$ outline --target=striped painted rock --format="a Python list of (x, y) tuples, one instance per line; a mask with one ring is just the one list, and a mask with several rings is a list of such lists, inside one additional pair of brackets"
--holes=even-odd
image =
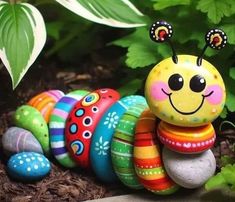
[(56, 103), (64, 94), (62, 91), (58, 90), (48, 90), (50, 91), (46, 91), (37, 95), (31, 99), (30, 100), (27, 104), (37, 109), (43, 116), (47, 124), (49, 121), (49, 119), (52, 111)]
[(66, 147), (65, 138), (65, 127), (67, 118), (74, 105), (80, 100), (87, 94), (88, 94), (88, 91), (82, 90), (77, 90), (69, 93), (62, 97), (55, 105), (50, 117), (49, 125), (50, 141), (50, 142), (52, 153), (58, 161), (59, 163), (65, 167), (71, 168), (76, 166), (76, 162), (72, 159)]
[(135, 104), (140, 103), (146, 104), (146, 100), (143, 96), (135, 95), (131, 95), (122, 98), (109, 108), (102, 117), (98, 124), (92, 137), (92, 140), (90, 150), (91, 165), (97, 177), (103, 181), (108, 182), (114, 182), (117, 178), (115, 173), (112, 167), (111, 156), (111, 141), (116, 128), (120, 119), (127, 109)]
[(41, 145), (31, 132), (22, 128), (16, 127), (11, 127), (3, 134), (2, 139), (3, 150), (7, 155), (11, 155), (16, 153), (25, 152), (34, 152), (43, 154), (43, 151)]
[(139, 182), (135, 172), (133, 161), (133, 148), (134, 140), (135, 126), (138, 119), (143, 110), (146, 108), (146, 105), (136, 104), (128, 109), (124, 114), (120, 120), (115, 131), (115, 133), (112, 140), (111, 147), (111, 155), (112, 159), (113, 167), (117, 175), (122, 182), (127, 186), (134, 189), (138, 189), (142, 188), (142, 186)]
[(139, 180), (145, 188), (151, 191), (156, 194), (164, 195), (173, 193), (179, 188), (168, 176), (164, 168), (162, 163), (161, 156), (155, 133), (156, 122), (156, 118), (154, 114), (147, 108), (141, 115), (136, 125), (135, 133), (134, 150), (133, 154), (134, 158), (134, 162), (135, 170)]
[(185, 127), (177, 126), (161, 121), (157, 129), (157, 133), (161, 142), (167, 147), (172, 150), (177, 152), (190, 154), (193, 153), (198, 153), (203, 152), (211, 148), (213, 145), (215, 141), (216, 135), (212, 124), (210, 123), (206, 125), (202, 126), (194, 127)]

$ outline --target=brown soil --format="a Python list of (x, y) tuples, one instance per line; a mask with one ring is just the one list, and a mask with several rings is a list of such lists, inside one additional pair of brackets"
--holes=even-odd
[[(111, 50), (109, 49), (98, 54), (93, 54), (81, 61), (77, 68), (67, 68), (55, 62), (53, 63), (41, 58), (40, 61), (44, 63), (36, 64), (31, 68), (15, 91), (12, 92), (10, 79), (4, 67), (0, 69), (0, 143), (1, 137), (8, 127), (12, 125), (11, 116), (16, 108), (20, 105), (28, 101), (32, 96), (49, 89), (57, 89), (68, 92), (74, 89), (83, 89), (90, 90), (102, 87), (119, 88), (121, 85), (120, 78), (125, 77), (125, 71), (118, 66), (119, 50)], [(6, 164), (7, 160), (0, 146), (0, 201), (15, 201), (19, 202), (36, 201), (81, 201), (106, 197), (116, 195), (125, 194), (133, 192), (122, 185), (118, 183), (117, 184), (109, 185), (99, 182), (91, 171), (86, 171), (78, 169), (69, 170), (63, 168), (53, 159), (51, 159), (52, 170), (49, 176), (36, 183), (28, 184), (17, 182), (9, 178), (6, 172)], [(224, 138), (219, 138), (214, 151), (217, 159), (224, 154), (233, 155), (230, 148), (231, 144), (225, 134)], [(218, 167), (220, 166), (218, 160)]]

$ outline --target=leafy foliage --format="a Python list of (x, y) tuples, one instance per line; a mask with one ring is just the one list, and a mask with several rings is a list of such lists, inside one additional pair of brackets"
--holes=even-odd
[(232, 189), (230, 190), (235, 190), (235, 164), (231, 165), (232, 164), (229, 164), (224, 167), (221, 168), (221, 172), (220, 172), (208, 180), (208, 181), (205, 185), (206, 190), (209, 190), (220, 187), (228, 187)]
[[(174, 34), (172, 38), (177, 54), (189, 54), (198, 55), (201, 53), (202, 49), (205, 44), (204, 35), (209, 29), (216, 27), (223, 29), (228, 36), (228, 44), (225, 49), (219, 52), (215, 50), (208, 49), (205, 54), (205, 58), (215, 66), (221, 73), (226, 85), (227, 92), (226, 107), (221, 115), (224, 119), (228, 112), (235, 112), (235, 91), (234, 87), (235, 77), (235, 71), (233, 67), (235, 62), (235, 58), (233, 56), (234, 51), (232, 45), (235, 45), (235, 28), (234, 24), (235, 10), (235, 5), (233, 0), (227, 0), (223, 1), (219, 0), (201, 0), (197, 1), (189, 0), (152, 0), (150, 5), (146, 3), (142, 3), (145, 12), (148, 16), (151, 22), (161, 19), (163, 19), (171, 23), (174, 29)], [(131, 68), (142, 68), (145, 66), (152, 66), (160, 61), (164, 58), (170, 56), (171, 52), (165, 44), (155, 44), (148, 39), (147, 28), (137, 28), (134, 32), (120, 39), (114, 41), (113, 44), (127, 49), (126, 60), (126, 65)], [(138, 0), (135, 5), (142, 5)], [(145, 78), (147, 75), (143, 75)]]

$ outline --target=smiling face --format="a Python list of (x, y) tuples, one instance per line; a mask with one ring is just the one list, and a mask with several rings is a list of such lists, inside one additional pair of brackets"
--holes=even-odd
[(222, 111), (225, 101), (225, 87), (222, 79), (215, 67), (205, 60), (202, 60), (202, 65), (197, 67), (196, 63), (197, 57), (189, 55), (178, 55), (178, 62), (176, 65), (172, 60), (172, 58), (168, 58), (162, 61), (151, 70), (146, 81), (145, 90), (145, 95), (150, 108), (155, 115), (164, 121), (165, 121), (174, 125), (191, 127), (196, 126), (204, 125), (214, 120)]

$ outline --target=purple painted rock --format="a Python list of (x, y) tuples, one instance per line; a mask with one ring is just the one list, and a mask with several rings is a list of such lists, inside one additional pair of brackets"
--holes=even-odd
[(3, 134), (2, 139), (2, 143), (4, 152), (8, 155), (13, 155), (11, 154), (19, 153), (24, 151), (31, 152), (35, 152), (43, 154), (43, 151), (41, 146), (37, 139), (36, 139), (30, 131), (17, 127), (11, 127)]

